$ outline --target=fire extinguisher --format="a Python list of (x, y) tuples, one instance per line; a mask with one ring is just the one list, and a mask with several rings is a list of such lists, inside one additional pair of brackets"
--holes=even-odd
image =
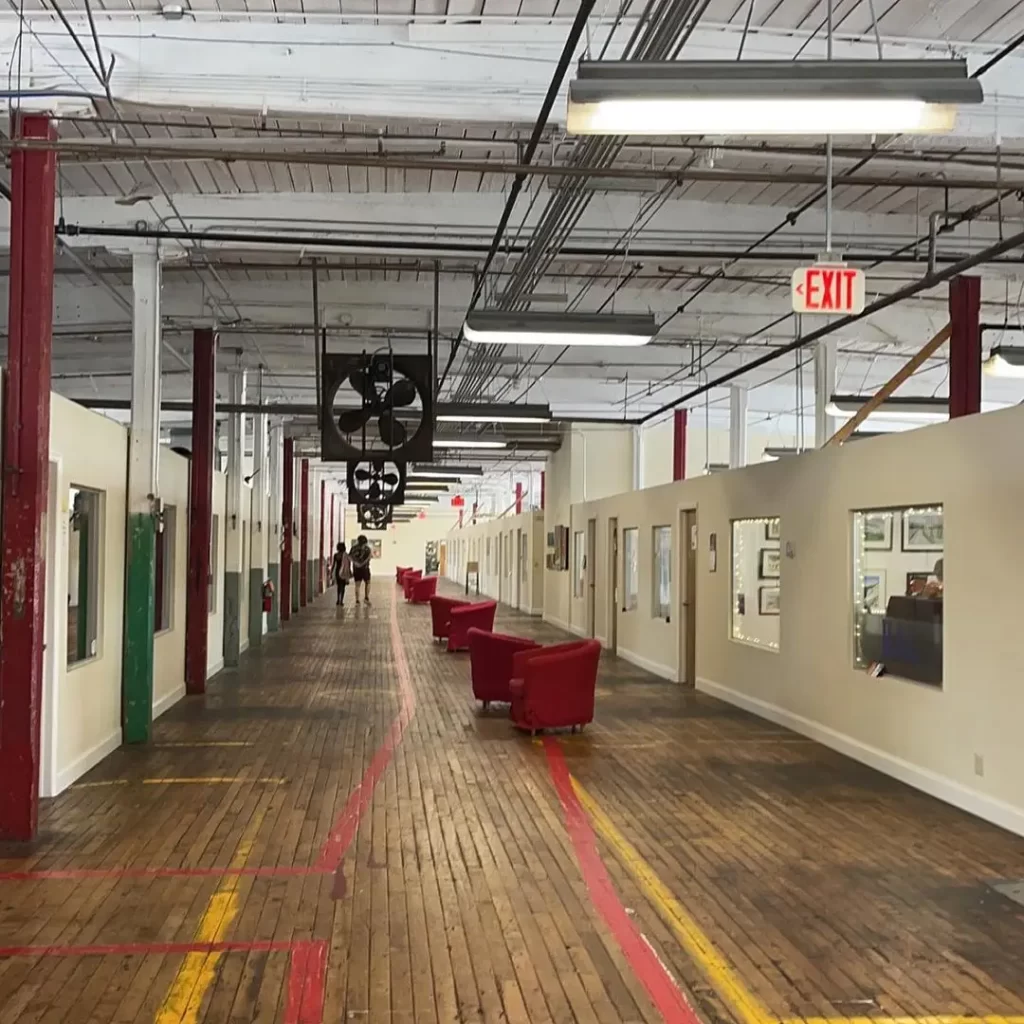
[(274, 590), (274, 586), (271, 580), (266, 580), (262, 586), (263, 611), (269, 613), (272, 609)]

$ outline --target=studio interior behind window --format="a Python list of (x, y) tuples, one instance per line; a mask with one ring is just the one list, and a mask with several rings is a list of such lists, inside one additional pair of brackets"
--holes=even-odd
[(781, 590), (781, 564), (780, 519), (773, 517), (738, 520), (732, 522), (732, 599), (731, 636), (734, 640), (775, 651), (779, 651), (780, 641)]
[(941, 687), (943, 659), (944, 529), (943, 508), (939, 505), (858, 511), (853, 514), (854, 654), (856, 665), (878, 675), (886, 674)]
[(101, 536), (102, 496), (99, 492), (72, 487), (69, 494), (70, 518), (68, 541), (67, 648), (67, 663), (71, 665), (94, 657), (98, 654), (100, 588), (99, 581), (102, 561)]

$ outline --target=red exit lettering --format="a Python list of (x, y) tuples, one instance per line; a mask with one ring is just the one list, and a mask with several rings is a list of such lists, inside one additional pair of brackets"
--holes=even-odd
[(855, 307), (855, 284), (859, 272), (854, 269), (838, 267), (815, 266), (806, 269), (803, 282), (796, 286), (797, 294), (801, 296), (808, 310), (826, 312), (847, 312)]

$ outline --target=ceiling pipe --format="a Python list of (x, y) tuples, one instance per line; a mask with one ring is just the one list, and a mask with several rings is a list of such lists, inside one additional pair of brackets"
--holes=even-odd
[[(191, 231), (134, 227), (124, 228), (62, 223), (54, 228), (58, 237), (94, 236), (98, 238), (141, 239), (204, 243), (212, 242), (247, 245), (275, 245), (307, 249), (314, 247), (345, 249), (360, 248), (390, 250), (416, 250), (428, 253), (449, 252), (481, 256), (488, 250), (484, 244), (457, 242), (440, 242), (416, 239), (404, 240), (387, 239), (365, 240), (307, 235), (210, 231)], [(760, 253), (750, 249), (694, 248), (637, 248), (628, 250), (631, 260), (717, 260), (724, 259), (766, 263), (804, 261), (815, 258), (816, 250), (771, 250)], [(911, 253), (892, 255), (864, 252), (844, 252), (844, 260), (851, 263), (866, 262), (925, 264), (927, 260)], [(588, 246), (564, 246), (559, 253), (560, 258), (592, 257), (602, 259), (622, 254), (619, 250)], [(958, 263), (969, 257), (951, 254), (937, 257), (938, 263)], [(986, 262), (1017, 266), (1024, 263), (1024, 256)], [(526, 244), (518, 243), (502, 248), (513, 254), (525, 252)]]

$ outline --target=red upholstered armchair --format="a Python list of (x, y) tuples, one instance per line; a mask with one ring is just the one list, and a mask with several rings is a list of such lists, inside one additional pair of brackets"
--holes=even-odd
[(497, 605), (496, 601), (485, 601), (466, 605), (452, 610), (447, 648), (449, 652), (467, 649), (469, 645), (468, 630), (474, 627), (488, 632), (492, 631)]
[(449, 634), (451, 619), (451, 612), (455, 608), (467, 605), (469, 602), (459, 599), (434, 595), (429, 600), (431, 611), (433, 637), (437, 640), (447, 640)]
[(438, 583), (438, 576), (419, 577), (412, 581), (410, 592), (410, 599), (412, 603), (421, 604), (427, 603), (435, 594)]
[(583, 726), (593, 720), (595, 687), (601, 647), (597, 640), (571, 642), (524, 651), (514, 654), (510, 689), (512, 698), (510, 715), (515, 725), (533, 733), (538, 729)]
[(396, 583), (401, 585), (403, 576), (406, 572), (411, 571), (411, 567), (407, 567), (398, 566), (396, 569)]
[(423, 576), (421, 570), (409, 570), (402, 574), (402, 583), (405, 600), (412, 600), (412, 584)]
[(510, 682), (512, 675), (514, 655), (520, 651), (540, 649), (540, 645), (529, 639), (470, 628), (468, 632), (468, 642), (470, 655), (472, 686), (475, 699), (482, 701), (485, 709), (491, 701), (511, 702)]

